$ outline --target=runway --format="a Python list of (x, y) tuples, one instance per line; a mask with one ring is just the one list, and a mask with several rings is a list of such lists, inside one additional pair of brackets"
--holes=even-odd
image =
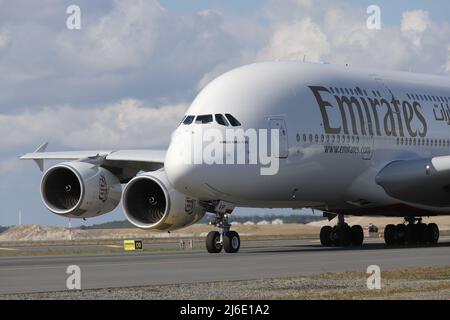
[(202, 250), (147, 253), (122, 253), (87, 255), (82, 254), (21, 257), (0, 257), (0, 294), (57, 291), (66, 290), (67, 270), (68, 265), (78, 265), (81, 270), (81, 289), (88, 289), (205, 282), (225, 280), (244, 280), (317, 274), (326, 272), (353, 271), (365, 272), (369, 265), (378, 265), (383, 270), (402, 268), (428, 266), (450, 266), (450, 239), (442, 239), (439, 245), (431, 247), (388, 248), (377, 239), (370, 239), (363, 247), (347, 249), (337, 248), (322, 248), (316, 240), (243, 241), (240, 253), (234, 254), (225, 254), (211, 255)]

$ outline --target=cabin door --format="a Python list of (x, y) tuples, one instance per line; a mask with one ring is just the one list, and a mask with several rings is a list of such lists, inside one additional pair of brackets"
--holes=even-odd
[[(278, 130), (279, 134), (278, 146), (271, 146), (271, 150), (275, 147), (279, 147), (279, 158), (287, 158), (288, 156), (288, 135), (287, 130), (286, 123), (284, 119), (280, 117), (270, 117), (269, 120), (269, 130)], [(271, 132), (268, 133), (271, 134)]]

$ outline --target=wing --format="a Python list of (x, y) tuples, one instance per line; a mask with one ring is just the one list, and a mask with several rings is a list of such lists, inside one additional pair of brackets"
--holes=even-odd
[(376, 182), (392, 197), (403, 201), (430, 206), (441, 207), (450, 207), (450, 156), (442, 156), (427, 159), (396, 161), (392, 162), (379, 172), (376, 178)]
[(157, 170), (163, 167), (166, 151), (162, 150), (103, 150), (81, 151), (55, 152), (45, 152), (49, 143), (45, 143), (32, 153), (25, 154), (19, 159), (24, 160), (34, 160), (42, 172), (44, 168), (44, 160), (75, 160), (88, 159), (94, 161), (98, 159), (101, 166), (116, 174), (123, 183), (128, 181), (136, 175), (140, 171), (152, 171)]

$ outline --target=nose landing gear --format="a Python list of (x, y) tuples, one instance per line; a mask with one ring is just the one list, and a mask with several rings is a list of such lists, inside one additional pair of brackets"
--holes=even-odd
[(338, 224), (333, 227), (329, 226), (325, 226), (321, 228), (320, 235), (320, 239), (322, 246), (326, 247), (337, 246), (341, 246), (345, 247), (352, 246), (360, 246), (363, 244), (364, 238), (363, 228), (359, 225), (355, 225), (351, 227), (345, 222), (343, 215), (338, 215)]
[(228, 253), (237, 253), (240, 248), (241, 241), (238, 233), (230, 230), (231, 225), (228, 221), (228, 214), (223, 212), (215, 212), (216, 216), (212, 224), (217, 227), (220, 231), (212, 231), (208, 233), (206, 240), (206, 248), (209, 253), (219, 253), (223, 250)]

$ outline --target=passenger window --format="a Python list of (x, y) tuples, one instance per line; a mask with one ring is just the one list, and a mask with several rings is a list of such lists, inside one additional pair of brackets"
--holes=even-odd
[(196, 124), (205, 124), (213, 122), (213, 116), (211, 115), (198, 115), (195, 121)]
[(240, 126), (241, 126), (241, 123), (234, 117), (230, 114), (225, 114), (226, 117), (230, 123), (233, 127)]
[(221, 114), (215, 114), (215, 119), (218, 124), (225, 126), (229, 126), (228, 122), (227, 121), (223, 115)]
[(193, 120), (194, 120), (195, 116), (190, 115), (186, 117), (185, 117), (183, 121), (184, 126), (185, 125), (189, 125), (192, 124)]

